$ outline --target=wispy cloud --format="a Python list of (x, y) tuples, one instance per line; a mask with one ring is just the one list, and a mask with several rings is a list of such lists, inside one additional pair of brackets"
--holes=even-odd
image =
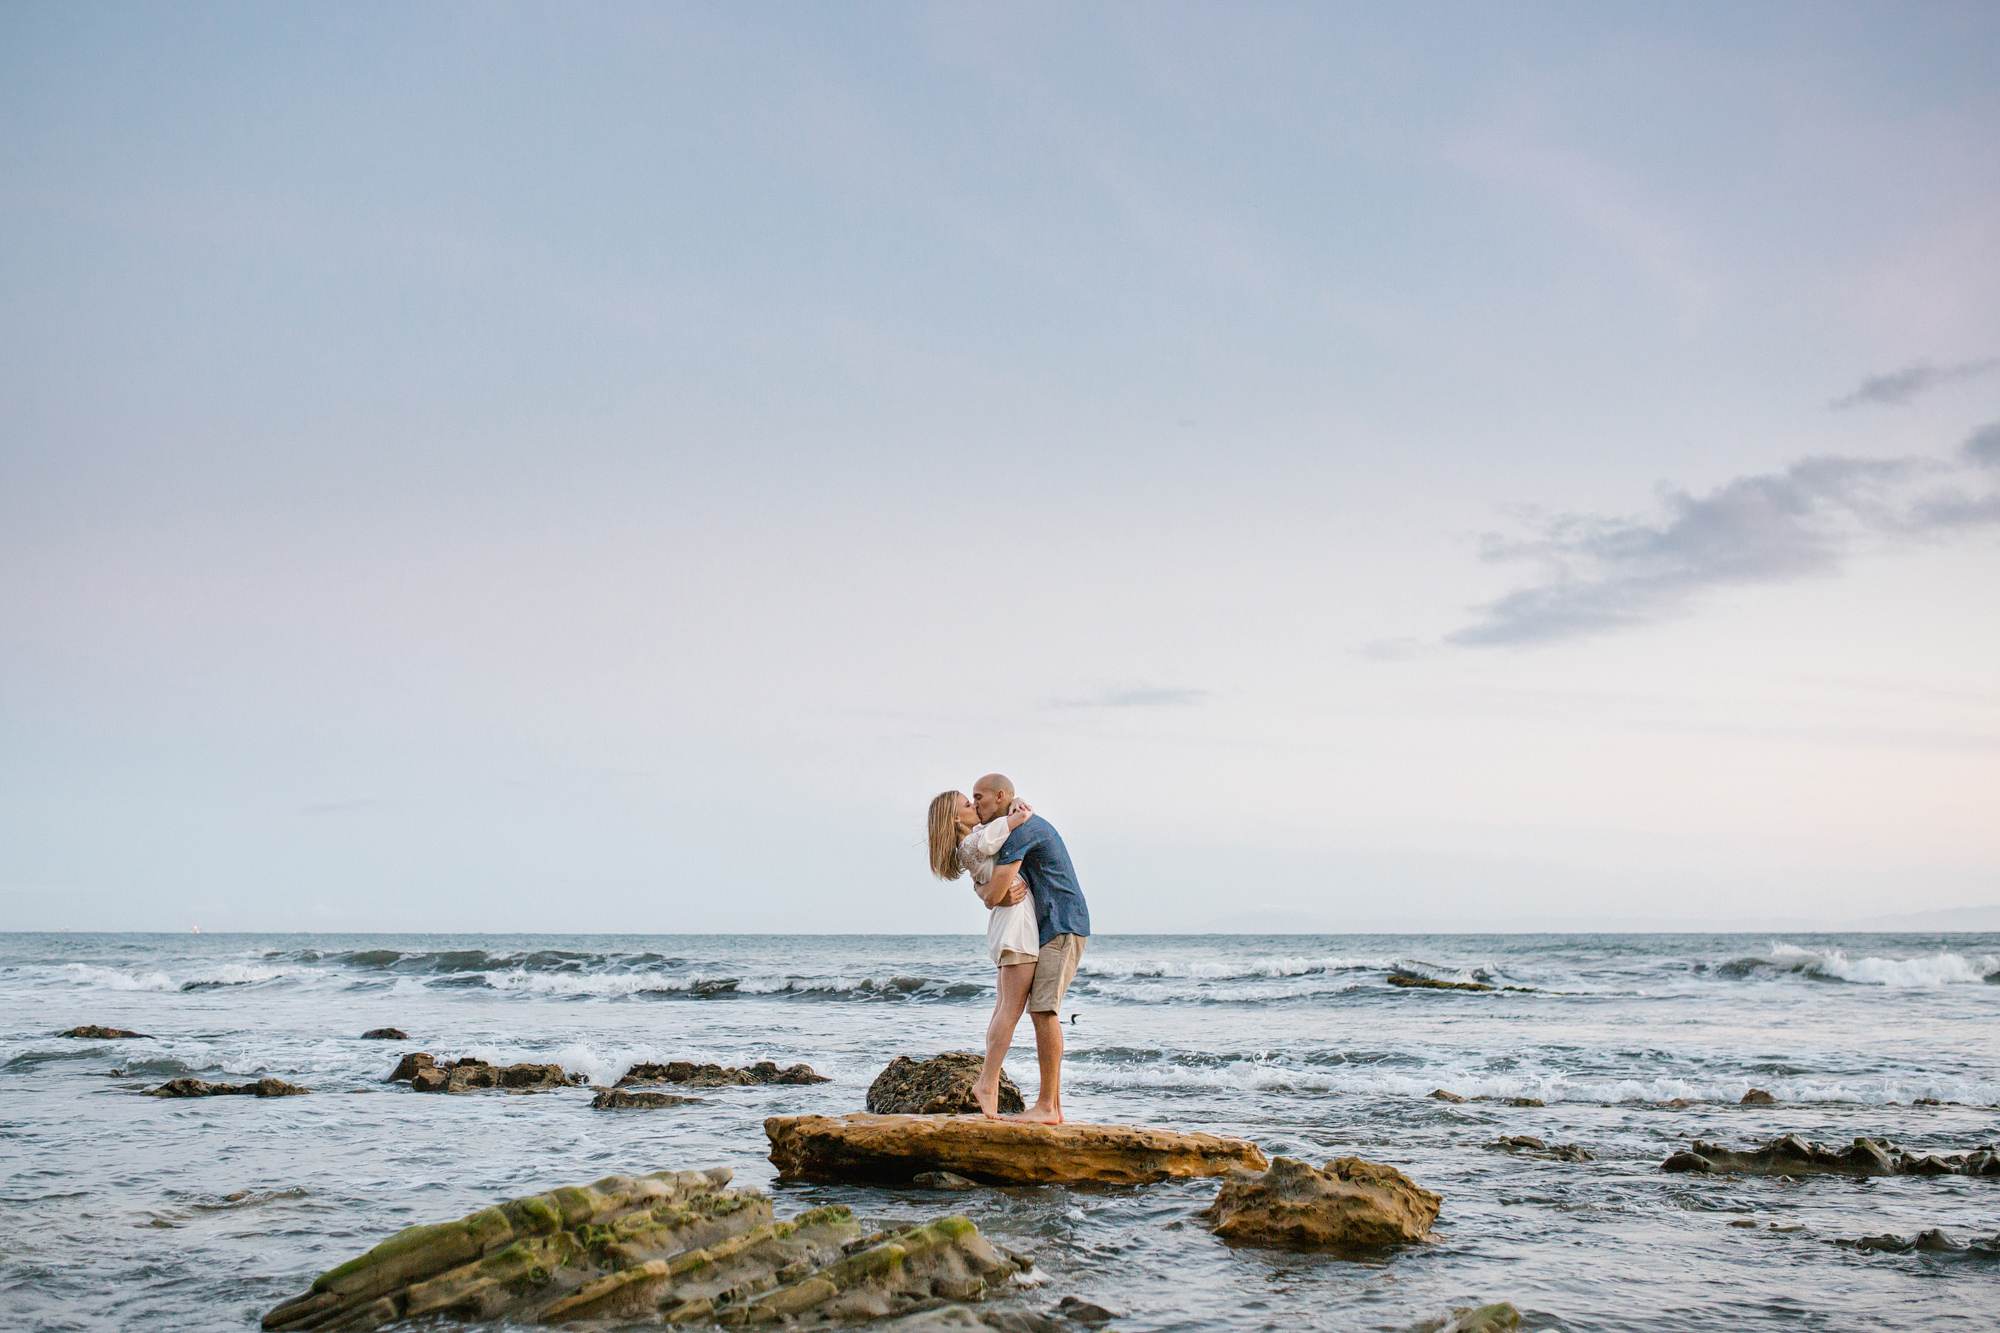
[(1528, 538), (1487, 536), (1481, 555), (1489, 561), (1536, 561), (1544, 568), (1541, 579), (1480, 608), (1478, 620), (1445, 638), (1458, 646), (1533, 645), (1596, 634), (1686, 614), (1702, 594), (1719, 587), (1786, 581), (1835, 573), (1856, 544), (1870, 539), (1910, 542), (1941, 539), (1983, 529), (2000, 529), (2000, 489), (1965, 485), (2000, 473), (2000, 422), (1975, 431), (1952, 460), (1917, 457), (1876, 459), (1830, 456), (1804, 459), (1779, 472), (1742, 476), (1704, 495), (1665, 489), (1663, 517), (1530, 516)]
[(1198, 703), (1209, 695), (1205, 690), (1138, 685), (1108, 688), (1085, 697), (1050, 699), (1047, 705), (1052, 708), (1117, 708), (1189, 706)]
[(1921, 363), (1893, 372), (1869, 377), (1854, 391), (1829, 403), (1832, 410), (1843, 410), (1867, 404), (1907, 406), (1919, 395), (1942, 385), (1983, 376), (2000, 369), (2000, 358), (1989, 358), (1944, 366)]

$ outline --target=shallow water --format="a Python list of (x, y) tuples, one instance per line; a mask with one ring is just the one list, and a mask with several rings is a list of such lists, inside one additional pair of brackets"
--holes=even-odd
[[(1398, 1329), (1459, 1304), (1511, 1299), (1532, 1328), (1599, 1330), (1789, 1327), (1991, 1329), (2000, 1262), (1964, 1256), (1855, 1253), (1832, 1240), (1941, 1226), (1962, 1241), (2000, 1234), (2000, 1179), (1778, 1180), (1664, 1176), (1657, 1164), (1694, 1137), (1743, 1147), (1784, 1131), (1840, 1142), (1865, 1134), (1940, 1153), (2000, 1139), (1995, 1049), (2000, 935), (1096, 937), (1073, 992), (1065, 1108), (1073, 1121), (1144, 1121), (1241, 1135), (1316, 1164), (1349, 1153), (1396, 1165), (1446, 1200), (1431, 1244), (1364, 1260), (1228, 1248), (1199, 1227), (1212, 1181), (1107, 1190), (1013, 1189), (942, 1196), (883, 1189), (774, 1186), (760, 1121), (768, 1114), (858, 1110), (868, 1082), (894, 1054), (972, 1048), (991, 1004), (991, 972), (974, 937), (0, 935), (0, 1319), (39, 1329), (251, 1329), (265, 1310), (397, 1228), (605, 1174), (721, 1164), (775, 1193), (780, 1216), (829, 1200), (886, 1222), (960, 1211), (1037, 1262), (1046, 1283), (1022, 1298), (1039, 1309), (1070, 1293), (1120, 1311), (1119, 1329)], [(835, 1080), (822, 1086), (706, 1089), (701, 1104), (653, 1112), (592, 1112), (587, 1091), (430, 1097), (379, 1082), (404, 1050), (557, 1063), (608, 1082), (636, 1060), (806, 1061)], [(188, 1072), (212, 1079), (272, 1074), (315, 1089), (306, 1098), (155, 1100), (134, 1091)], [(1502, 1133), (1583, 1144), (1595, 1161), (1547, 1162), (1483, 1148)], [(1393, 989), (1389, 971), (1534, 988), (1478, 994)], [(136, 1029), (154, 1038), (100, 1043), (48, 1035), (83, 1022)], [(1470, 1097), (1539, 1097), (1545, 1108), (1429, 1099), (1436, 1087)], [(1009, 1067), (1033, 1092), (1033, 1053), (1026, 1024)], [(408, 1030), (409, 1044), (359, 1040), (378, 1024)], [(1752, 1085), (1778, 1095), (1776, 1107), (1735, 1106)]]

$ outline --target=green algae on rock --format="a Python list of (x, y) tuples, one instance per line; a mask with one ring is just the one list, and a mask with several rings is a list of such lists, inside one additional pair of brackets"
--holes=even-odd
[(310, 1291), (273, 1309), (261, 1322), (265, 1330), (356, 1330), (423, 1316), (536, 1325), (598, 1320), (751, 1325), (884, 1317), (942, 1299), (969, 1300), (1004, 1286), (1028, 1263), (995, 1248), (963, 1216), (866, 1236), (845, 1206), (819, 1207), (787, 1221), (774, 1221), (770, 1201), (753, 1190), (726, 1190), (731, 1173), (722, 1169), (615, 1177), (504, 1203), (451, 1223), (411, 1227), (315, 1280)]

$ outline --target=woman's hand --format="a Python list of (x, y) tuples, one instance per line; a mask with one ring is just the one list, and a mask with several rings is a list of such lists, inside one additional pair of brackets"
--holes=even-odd
[(1007, 818), (1010, 829), (1018, 829), (1034, 813), (1032, 807), (1024, 801), (1016, 798), (1010, 807)]

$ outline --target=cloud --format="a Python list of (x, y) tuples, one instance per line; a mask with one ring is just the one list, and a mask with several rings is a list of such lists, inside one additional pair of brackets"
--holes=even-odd
[(1139, 685), (1108, 688), (1087, 697), (1048, 700), (1050, 708), (1113, 708), (1190, 706), (1207, 697), (1208, 691), (1196, 689), (1172, 688)]
[(1830, 403), (1831, 410), (1842, 410), (1870, 403), (1899, 406), (1908, 405), (1919, 395), (1942, 385), (1983, 376), (2000, 368), (2000, 358), (1990, 358), (1941, 367), (1920, 363), (1895, 372), (1869, 377), (1853, 392)]
[(1986, 528), (2000, 528), (2000, 491), (1968, 491), (1962, 483), (2000, 470), (2000, 422), (1975, 431), (1954, 461), (1914, 457), (1875, 459), (1830, 456), (1804, 459), (1779, 472), (1742, 476), (1704, 495), (1663, 490), (1664, 518), (1529, 515), (1530, 538), (1486, 537), (1481, 555), (1489, 561), (1536, 561), (1545, 570), (1542, 579), (1480, 608), (1477, 621), (1445, 638), (1457, 646), (1533, 645), (1649, 623), (1687, 613), (1702, 594), (1716, 588), (1832, 575), (1858, 543), (1871, 539), (1908, 542), (1942, 539)]

